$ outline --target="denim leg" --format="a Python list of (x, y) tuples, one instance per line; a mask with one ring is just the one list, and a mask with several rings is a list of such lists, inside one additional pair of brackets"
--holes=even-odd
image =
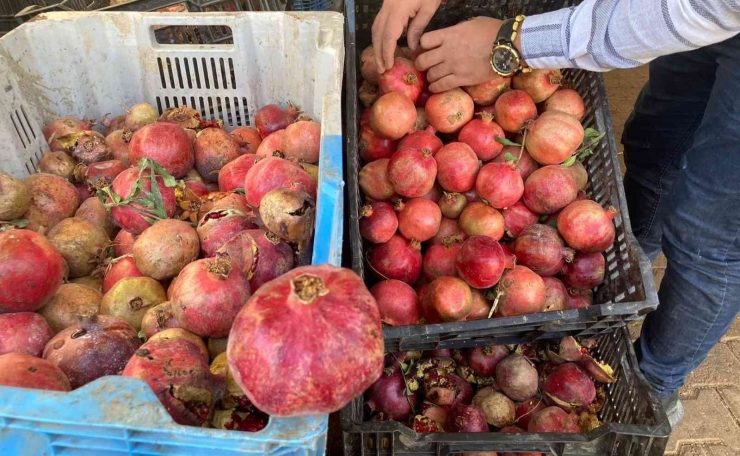
[(740, 185), (740, 36), (710, 47), (717, 61), (716, 78), (701, 124), (695, 132), (692, 145), (685, 153), (662, 219), (663, 249), (669, 263), (659, 293), (660, 306), (646, 317), (639, 343), (641, 358), (640, 366), (646, 377), (662, 396), (670, 395), (683, 385), (686, 376), (704, 360), (709, 351), (725, 333), (740, 310)]
[(624, 184), (633, 232), (651, 261), (657, 258), (661, 250), (661, 228), (660, 221), (665, 212), (665, 202), (679, 169), (680, 158), (691, 145), (695, 131), (701, 122), (714, 82), (717, 63), (713, 55), (705, 49), (665, 56), (654, 60), (649, 67), (649, 80), (645, 85), (626, 124), (622, 140), (627, 171), (624, 178)]

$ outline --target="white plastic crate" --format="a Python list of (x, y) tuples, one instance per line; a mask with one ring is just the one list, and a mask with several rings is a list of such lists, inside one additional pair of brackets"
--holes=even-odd
[[(40, 128), (55, 117), (117, 115), (125, 107), (145, 100), (160, 109), (186, 104), (199, 110), (205, 119), (222, 119), (227, 130), (252, 123), (257, 108), (270, 103), (293, 103), (322, 124), (320, 172), (313, 263), (341, 264), (343, 204), (343, 177), (341, 123), (341, 91), (343, 64), (343, 15), (336, 13), (74, 13), (60, 12), (40, 15), (0, 38), (0, 169), (22, 179), (33, 172), (47, 146)], [(69, 394), (0, 387), (0, 455), (68, 454), (323, 454), (327, 427), (327, 416), (292, 419), (273, 418), (262, 432), (244, 433), (179, 426), (172, 421), (142, 381), (127, 378), (105, 377)], [(230, 26), (234, 44), (158, 44), (153, 30), (162, 26), (200, 27)]]

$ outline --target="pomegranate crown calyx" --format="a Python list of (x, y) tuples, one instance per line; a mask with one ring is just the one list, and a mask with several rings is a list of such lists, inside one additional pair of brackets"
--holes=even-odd
[(314, 303), (319, 298), (327, 295), (329, 291), (325, 286), (322, 278), (318, 276), (309, 274), (303, 274), (291, 280), (291, 292), (297, 299), (297, 300), (303, 304), (309, 305)]

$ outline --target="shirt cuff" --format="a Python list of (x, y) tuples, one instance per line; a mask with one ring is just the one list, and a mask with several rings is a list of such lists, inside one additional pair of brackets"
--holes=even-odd
[(569, 51), (568, 46), (569, 21), (573, 11), (572, 7), (526, 17), (522, 25), (521, 34), (521, 51), (527, 65), (534, 69), (570, 68), (575, 67), (575, 63), (568, 58)]

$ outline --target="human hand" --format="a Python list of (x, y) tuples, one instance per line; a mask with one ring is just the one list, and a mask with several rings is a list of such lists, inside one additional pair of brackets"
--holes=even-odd
[(445, 91), (456, 87), (473, 85), (494, 79), (497, 75), (493, 70), (490, 63), (491, 51), (499, 30), (503, 22), (496, 19), (484, 17), (478, 17), (451, 27), (426, 33), (421, 38), (421, 47), (426, 51), (419, 55), (415, 63), (417, 68), (421, 71), (428, 71), (426, 75), (430, 90), (436, 93)]
[(372, 38), (376, 64), (379, 73), (383, 73), (386, 69), (390, 69), (394, 63), (394, 53), (398, 40), (407, 26), (407, 40), (409, 48), (414, 51), (418, 48), (421, 35), (441, 3), (441, 0), (384, 0), (383, 5), (375, 19), (372, 28)]

